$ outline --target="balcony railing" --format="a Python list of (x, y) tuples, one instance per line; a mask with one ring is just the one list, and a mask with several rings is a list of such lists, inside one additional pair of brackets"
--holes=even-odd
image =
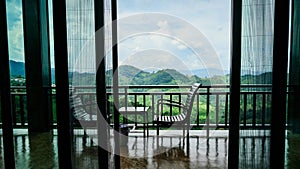
[[(214, 86), (201, 86), (196, 96), (191, 117), (191, 123), (193, 127), (200, 129), (204, 127), (213, 129), (216, 128), (228, 128), (229, 124), (229, 85), (216, 85)], [(271, 85), (241, 85), (241, 92), (240, 117), (240, 123), (242, 128), (264, 128), (268, 127), (270, 123), (271, 103)], [(120, 107), (125, 106), (149, 106), (151, 110), (148, 115), (149, 127), (157, 110), (155, 105), (157, 100), (162, 98), (177, 101), (184, 101), (188, 93), (190, 86), (181, 86), (160, 85), (156, 86), (119, 86), (119, 97)], [(26, 104), (27, 100), (25, 87), (11, 87), (13, 123), (14, 127), (27, 127), (28, 123), (27, 118), (28, 113)], [(96, 97), (95, 91), (96, 91), (95, 87), (85, 86), (78, 86), (77, 88), (81, 96), (83, 101), (95, 101)], [(49, 88), (50, 97), (52, 98), (52, 108), (53, 116), (52, 123), (55, 128), (56, 122), (56, 109), (55, 88)], [(112, 87), (107, 87), (108, 113), (113, 114), (113, 106)], [(164, 112), (175, 115), (179, 110), (173, 107), (163, 107)], [(140, 117), (135, 116), (128, 120), (133, 124), (140, 121)], [(95, 105), (87, 108), (90, 113), (94, 113), (97, 106)], [(110, 124), (114, 124), (112, 120)]]

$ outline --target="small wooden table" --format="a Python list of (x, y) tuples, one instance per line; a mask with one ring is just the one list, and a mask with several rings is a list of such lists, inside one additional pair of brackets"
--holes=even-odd
[[(122, 107), (119, 109), (119, 113), (126, 117), (127, 118), (127, 116), (130, 115), (139, 115), (143, 116), (143, 132), (145, 138), (146, 135), (146, 129), (147, 131), (147, 136), (149, 135), (148, 124), (148, 113), (149, 107)], [(127, 120), (126, 118), (125, 122), (126, 124), (127, 122)], [(137, 125), (136, 121), (135, 124), (136, 125)]]

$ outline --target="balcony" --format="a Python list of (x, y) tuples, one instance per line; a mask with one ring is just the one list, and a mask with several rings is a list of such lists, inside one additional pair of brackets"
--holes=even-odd
[[(214, 86), (201, 86), (195, 98), (191, 119), (191, 125), (196, 129), (228, 129), (229, 125), (229, 85), (216, 85)], [(262, 129), (267, 129), (270, 125), (270, 109), (271, 89), (271, 85), (241, 85), (240, 124), (241, 128)], [(155, 104), (158, 99), (169, 99), (175, 101), (183, 101), (188, 93), (189, 86), (179, 86), (167, 85), (151, 86), (119, 86), (119, 97), (120, 107), (141, 106), (151, 107), (148, 121), (152, 122), (156, 111), (155, 108)], [(26, 87), (11, 87), (12, 93), (13, 124), (15, 128), (22, 128), (28, 126), (26, 103)], [(92, 102), (96, 103), (96, 98), (95, 87), (87, 86), (77, 86), (76, 89), (84, 102)], [(55, 87), (49, 89), (50, 93), (49, 97), (52, 97), (52, 109), (53, 115), (52, 124), (55, 129), (56, 123), (56, 112), (55, 107), (56, 103), (55, 94)], [(113, 115), (112, 87), (107, 87), (108, 113)], [(174, 108), (168, 107), (170, 108), (164, 107), (164, 111), (171, 115), (179, 111)], [(96, 104), (94, 104), (87, 107), (90, 114), (95, 114), (96, 110), (95, 111)], [(133, 124), (139, 120), (139, 117), (134, 117), (128, 124)], [(154, 127), (150, 122), (149, 124), (150, 128)], [(113, 125), (113, 121), (111, 121), (110, 125)], [(124, 122), (122, 118), (120, 122)]]

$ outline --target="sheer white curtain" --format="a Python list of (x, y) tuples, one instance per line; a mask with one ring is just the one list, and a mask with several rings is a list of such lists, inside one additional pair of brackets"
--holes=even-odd
[[(272, 81), (273, 36), (274, 28), (274, 0), (243, 0), (242, 11), (242, 50), (241, 61), (242, 59), (241, 68), (241, 85), (254, 85), (253, 87), (241, 87), (241, 106), (240, 123), (242, 126), (240, 133), (240, 168), (269, 168), (269, 131), (260, 129), (258, 128), (269, 123), (270, 123), (270, 109), (271, 97), (268, 92), (272, 89), (269, 87), (265, 87), (265, 85), (271, 85)], [(251, 92), (246, 94), (242, 92)], [(258, 88), (256, 85), (260, 85)]]
[[(96, 70), (95, 33), (94, 4), (94, 0), (66, 0), (67, 32), (68, 57), (69, 81), (70, 86), (75, 87), (80, 94), (83, 104), (87, 102), (91, 102), (96, 103), (84, 108), (90, 115), (94, 115), (97, 113), (96, 94)], [(97, 130), (86, 130), (87, 138), (83, 137), (84, 135), (83, 130), (73, 129), (74, 137), (73, 135), (74, 143), (74, 151), (79, 153), (74, 153), (74, 165), (77, 168), (85, 168), (87, 165), (91, 168), (98, 168), (98, 162), (97, 158), (91, 158), (88, 153), (85, 157), (83, 152), (86, 151), (87, 147), (91, 147), (97, 143)], [(98, 152), (96, 148), (93, 153), (97, 154)], [(83, 88), (80, 86), (86, 86)], [(84, 124), (79, 124), (84, 126), (85, 128)]]
[(91, 86), (95, 86), (95, 76), (96, 72), (95, 55), (95, 36), (94, 4), (94, 0), (66, 0), (67, 14), (67, 34), (68, 50), (69, 70), (71, 77), (70, 85), (76, 86), (78, 85)]
[[(260, 75), (264, 73), (272, 72), (273, 45), (274, 9), (273, 0), (243, 0), (242, 15), (242, 56), (241, 54), (242, 62), (241, 70), (243, 75)], [(255, 81), (242, 81), (241, 84), (270, 84), (270, 79), (262, 79)]]

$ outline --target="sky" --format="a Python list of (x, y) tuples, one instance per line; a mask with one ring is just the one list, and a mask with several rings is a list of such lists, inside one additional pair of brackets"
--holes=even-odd
[[(125, 1), (118, 1), (118, 15), (120, 19), (119, 26), (120, 31), (119, 36), (121, 43), (119, 43), (119, 49), (123, 52), (119, 52), (120, 58), (120, 64), (125, 64), (129, 63), (143, 69), (147, 69), (147, 65), (154, 66), (158, 69), (167, 68), (172, 65), (178, 69), (190, 69), (213, 68), (229, 70), (229, 63), (230, 57), (229, 53), (230, 45), (230, 0), (171, 0), (127, 0)], [(135, 59), (138, 57), (144, 57), (145, 59)], [(154, 59), (146, 59), (147, 58), (156, 58)], [(153, 51), (151, 57), (151, 49)]]
[[(149, 69), (176, 68), (181, 70), (186, 69), (191, 70), (205, 68), (213, 68), (229, 70), (230, 51), (230, 0), (119, 0), (118, 3), (119, 57), (119, 64), (130, 64), (144, 70)], [(21, 0), (7, 0), (7, 6), (9, 38), (9, 50), (11, 59), (17, 61), (24, 61), (24, 53)], [(67, 4), (71, 4), (76, 1), (68, 0)], [(69, 25), (76, 27), (77, 23)], [(54, 52), (51, 52), (52, 57)]]
[(10, 60), (20, 61), (24, 61), (24, 47), (23, 28), (22, 9), (21, 4), (21, 0), (8, 0), (6, 1), (7, 9), (7, 22), (9, 33), (8, 31), (9, 49)]

